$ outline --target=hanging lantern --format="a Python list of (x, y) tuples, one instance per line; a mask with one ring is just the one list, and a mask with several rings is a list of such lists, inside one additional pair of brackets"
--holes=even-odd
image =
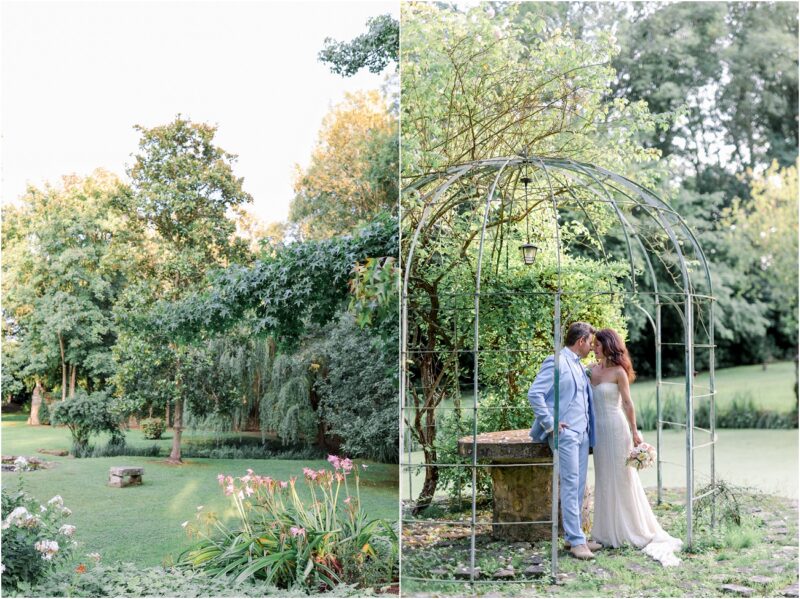
[(524, 170), (523, 175), (520, 180), (523, 182), (525, 191), (525, 207), (526, 229), (526, 243), (520, 246), (522, 253), (524, 264), (529, 265), (533, 265), (535, 260), (538, 249), (535, 245), (530, 242), (529, 208), (528, 199), (528, 186), (532, 181), (532, 180), (528, 171), (527, 161), (524, 165)]
[(538, 249), (536, 245), (530, 243), (526, 243), (522, 245), (521, 244), (520, 248), (522, 252), (523, 260), (526, 265), (533, 265), (535, 261)]

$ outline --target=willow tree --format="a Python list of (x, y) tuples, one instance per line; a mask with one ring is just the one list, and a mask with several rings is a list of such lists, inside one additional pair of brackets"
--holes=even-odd
[[(649, 113), (646, 104), (605, 99), (616, 74), (609, 64), (617, 50), (612, 33), (602, 30), (590, 41), (575, 40), (569, 31), (550, 30), (533, 8), (517, 20), (513, 4), (499, 16), (489, 4), (466, 10), (426, 3), (408, 3), (403, 6), (401, 57), (402, 79), (402, 183), (409, 186), (428, 174), (440, 173), (451, 166), (487, 158), (524, 155), (567, 158), (598, 164), (648, 184), (650, 175), (637, 166), (657, 160), (659, 151), (643, 147), (637, 142), (639, 132), (650, 131), (664, 122)], [(474, 279), (476, 249), (476, 211), (467, 208), (469, 199), (485, 198), (491, 182), (476, 176), (463, 176), (436, 205), (419, 234), (414, 262), (403, 266), (408, 270), (408, 351), (412, 357), (411, 408), (404, 417), (425, 455), (426, 473), (416, 509), (426, 506), (434, 496), (439, 478), (437, 450), (437, 407), (459, 383), (450, 376), (468, 327), (453, 321), (459, 306), (443, 306), (444, 295), (471, 289)], [(532, 211), (540, 196), (525, 210), (506, 211), (502, 206), (491, 214), (489, 228), (498, 233), (490, 240), (485, 262), (499, 275), (501, 263), (513, 269), (520, 259), (505, 255), (508, 240), (541, 230), (545, 226)], [(415, 191), (402, 197), (404, 239), (408, 241), (422, 219), (424, 199)], [(553, 248), (544, 237), (536, 239), (541, 248), (538, 283), (547, 286), (547, 268), (554, 268)], [(506, 369), (505, 394), (518, 393), (527, 374), (521, 363)], [(563, 235), (579, 238), (588, 221), (576, 213), (560, 222)], [(604, 208), (586, 206), (601, 235), (609, 220)], [(575, 192), (566, 181), (553, 180), (553, 195), (558, 198)], [(613, 280), (614, 274), (597, 269), (596, 280)], [(575, 263), (574, 272), (594, 273), (590, 265)], [(503, 335), (508, 320), (499, 319), (497, 334)], [(568, 259), (563, 266), (566, 275), (571, 268)]]

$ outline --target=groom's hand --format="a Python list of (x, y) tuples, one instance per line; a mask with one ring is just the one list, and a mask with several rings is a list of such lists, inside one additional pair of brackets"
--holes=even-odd
[(563, 432), (564, 429), (568, 429), (569, 427), (566, 423), (562, 422), (560, 422), (559, 425), (559, 433)]

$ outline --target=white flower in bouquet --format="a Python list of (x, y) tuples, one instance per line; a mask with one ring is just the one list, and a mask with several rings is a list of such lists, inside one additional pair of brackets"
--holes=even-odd
[(656, 459), (656, 450), (652, 445), (643, 442), (634, 447), (625, 462), (627, 466), (640, 470), (652, 466)]
[(76, 526), (72, 525), (65, 524), (60, 527), (59, 532), (59, 533), (69, 537), (73, 535), (76, 529)]

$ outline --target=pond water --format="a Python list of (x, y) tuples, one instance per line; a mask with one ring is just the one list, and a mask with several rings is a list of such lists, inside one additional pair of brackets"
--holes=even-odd
[[(718, 441), (715, 454), (716, 476), (736, 485), (753, 487), (763, 492), (796, 499), (800, 496), (798, 472), (798, 430), (723, 429), (718, 431)], [(662, 459), (666, 462), (663, 467), (663, 479), (665, 487), (686, 487), (685, 462), (685, 431), (668, 430), (663, 433)], [(695, 472), (696, 488), (703, 486), (709, 478), (709, 447), (695, 450)], [(645, 487), (656, 487), (656, 469), (654, 467), (640, 472)], [(424, 479), (424, 472), (412, 473), (411, 482), (412, 497), (416, 497)], [(409, 496), (409, 478), (407, 469), (401, 471), (401, 496), (405, 501)], [(654, 431), (643, 432), (644, 440), (655, 446), (656, 436)], [(708, 441), (707, 434), (697, 432), (694, 444), (699, 445)], [(594, 485), (594, 476), (591, 457), (587, 484)], [(413, 452), (412, 457), (415, 462), (422, 462), (422, 452)], [(403, 461), (408, 461), (408, 454), (404, 454)]]

